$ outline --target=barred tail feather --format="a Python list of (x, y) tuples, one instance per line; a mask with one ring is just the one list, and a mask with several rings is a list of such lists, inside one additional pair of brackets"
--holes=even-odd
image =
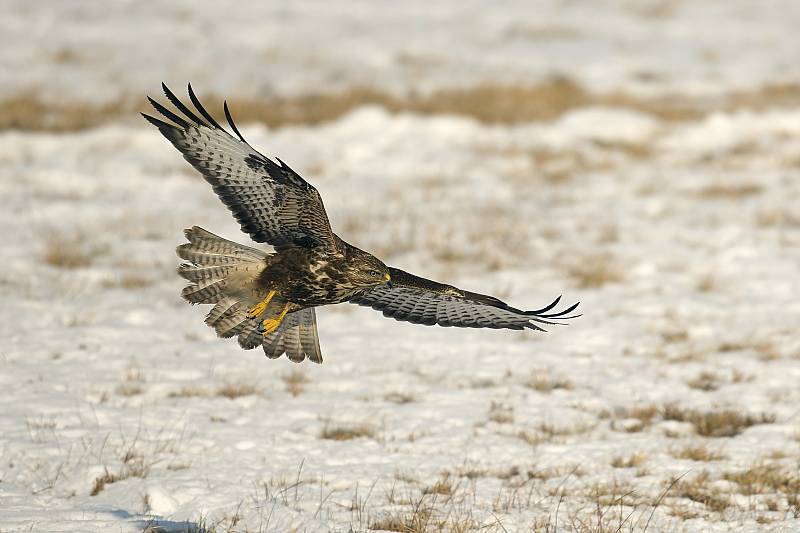
[(322, 363), (322, 359), (317, 332), (315, 313), (314, 308), (307, 308), (287, 315), (280, 327), (274, 332), (263, 338), (263, 348), (266, 356), (272, 359), (277, 358), (285, 353), (290, 360), (297, 363), (301, 362), (306, 358), (316, 363)]
[(214, 328), (218, 336), (224, 338), (229, 338), (254, 329), (258, 329), (259, 323), (258, 319), (252, 319), (247, 317), (247, 308), (243, 303), (232, 298), (224, 298), (217, 303), (214, 308), (210, 311), (205, 320), (206, 324)]
[(217, 303), (224, 299), (229, 275), (244, 270), (253, 271), (254, 275), (267, 256), (265, 252), (224, 239), (196, 226), (185, 231), (185, 235), (189, 242), (179, 245), (176, 250), (178, 256), (188, 262), (180, 265), (177, 270), (179, 275), (191, 283), (182, 290), (182, 297), (192, 303)]
[[(265, 252), (227, 240), (196, 226), (184, 231), (188, 242), (177, 247), (177, 255), (187, 262), (178, 266), (177, 273), (190, 283), (182, 290), (182, 296), (191, 303), (202, 303), (215, 304), (205, 319), (205, 323), (214, 329), (218, 336), (225, 338), (238, 337), (238, 344), (245, 349), (252, 349), (262, 345), (267, 358), (277, 358), (285, 353), (290, 360), (299, 363), (307, 358), (316, 363), (322, 363), (314, 308), (303, 309), (286, 315), (278, 329), (265, 336), (261, 318), (247, 318), (249, 307), (237, 290), (243, 281), (252, 280), (260, 273), (268, 256)], [(270, 304), (270, 309), (281, 309), (286, 303), (278, 294)]]

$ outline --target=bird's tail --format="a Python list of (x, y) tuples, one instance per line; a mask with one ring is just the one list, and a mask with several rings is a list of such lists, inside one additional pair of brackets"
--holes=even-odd
[[(188, 242), (181, 245), (176, 250), (179, 257), (186, 261), (178, 267), (177, 273), (190, 283), (180, 293), (190, 303), (215, 304), (205, 319), (206, 324), (214, 328), (218, 336), (226, 338), (237, 336), (240, 346), (246, 350), (262, 345), (267, 356), (271, 358), (278, 358), (285, 352), (290, 360), (299, 362), (307, 358), (318, 363), (322, 362), (313, 307), (288, 314), (276, 330), (265, 336), (262, 322), (263, 316), (249, 318), (248, 310), (261, 299), (256, 283), (258, 276), (265, 267), (270, 256), (265, 252), (224, 239), (196, 226), (184, 231)], [(276, 294), (263, 315), (282, 308), (287, 302)]]

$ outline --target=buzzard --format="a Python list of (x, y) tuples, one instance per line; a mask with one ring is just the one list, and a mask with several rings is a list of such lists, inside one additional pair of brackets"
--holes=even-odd
[(154, 109), (167, 120), (142, 113), (183, 155), (186, 160), (199, 171), (253, 241), (274, 247), (268, 252), (229, 241), (196, 226), (184, 231), (188, 242), (177, 247), (177, 255), (186, 262), (178, 266), (178, 274), (189, 282), (181, 296), (193, 304), (215, 304), (204, 321), (222, 338), (236, 337), (244, 350), (262, 346), (268, 358), (279, 358), (284, 352), (291, 361), (300, 362), (307, 358), (316, 363), (322, 362), (315, 317), (316, 306), (348, 302), (373, 308), (388, 317), (417, 324), (479, 328), (543, 330), (539, 324), (556, 324), (571, 318), (577, 303), (563, 310), (554, 311), (561, 298), (534, 312), (517, 309), (494, 297), (467, 291), (420, 277), (384, 264), (381, 260), (341, 239), (332, 231), (319, 192), (280, 159), (271, 160), (249, 145), (236, 127), (225, 101), (223, 108), (226, 119), (235, 137), (222, 127), (202, 105), (189, 84), (188, 92), (194, 111), (174, 95), (165, 84), (161, 86), (177, 112), (148, 97)]

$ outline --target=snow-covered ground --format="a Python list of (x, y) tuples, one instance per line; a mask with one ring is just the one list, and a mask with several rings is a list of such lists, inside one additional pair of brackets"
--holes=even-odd
[[(796, 531), (800, 523), (800, 110), (766, 105), (675, 121), (621, 107), (580, 107), (546, 122), (494, 127), (463, 117), (390, 113), (379, 107), (359, 107), (329, 124), (271, 129), (255, 124), (240, 127), (254, 146), (287, 162), (321, 190), (334, 229), (345, 239), (412, 272), (504, 298), (518, 307), (537, 308), (563, 292), (566, 302), (580, 300), (584, 316), (546, 334), (428, 328), (388, 320), (371, 310), (345, 304), (318, 311), (324, 365), (272, 361), (217, 337), (202, 322), (205, 310), (182, 302), (173, 248), (182, 241), (181, 229), (196, 224), (240, 242), (248, 242), (208, 186), (152, 127), (127, 122), (66, 134), (0, 131), (0, 223), (3, 265), (0, 288), (0, 531), (351, 531)], [(557, 73), (596, 90), (642, 90), (644, 85), (675, 95), (797, 82), (799, 41), (797, 2), (662, 2), (545, 2), (525, 11), (473, 1), (454, 11), (432, 3), (376, 12), (363, 5), (294, 4), (198, 6), (195, 2), (117, 3), (100, 12), (95, 3), (9, 3), (3, 10), (0, 54), (2, 95), (15, 96), (29, 92), (79, 103), (140, 91), (156, 95), (162, 78), (230, 97), (326, 90), (374, 83), (383, 90), (428, 90), (455, 85), (528, 82)]]

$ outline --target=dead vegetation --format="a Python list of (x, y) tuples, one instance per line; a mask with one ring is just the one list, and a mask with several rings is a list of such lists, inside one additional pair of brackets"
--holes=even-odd
[(617, 411), (611, 423), (612, 429), (619, 430), (631, 433), (641, 431), (658, 420), (670, 420), (688, 423), (692, 425), (697, 435), (712, 438), (736, 436), (749, 427), (759, 424), (767, 424), (775, 422), (775, 415), (764, 413), (756, 415), (744, 413), (730, 409), (703, 411), (697, 409), (685, 408), (672, 404), (664, 406), (650, 404)]
[(246, 382), (227, 382), (217, 387), (215, 395), (231, 399), (235, 399), (240, 397), (253, 395), (257, 393), (257, 389), (253, 384)]
[(800, 501), (800, 472), (796, 466), (790, 467), (776, 463), (760, 462), (744, 470), (725, 474), (724, 479), (736, 483), (742, 494), (749, 495), (776, 493), (782, 493), (790, 499), (797, 511)]
[(648, 455), (644, 452), (636, 452), (626, 456), (619, 456), (614, 458), (611, 463), (611, 466), (615, 468), (637, 468), (643, 465), (647, 460)]
[(195, 385), (186, 386), (176, 391), (171, 391), (167, 396), (171, 398), (191, 398), (208, 397), (212, 395), (212, 393), (208, 388)]
[(620, 264), (609, 253), (602, 253), (591, 255), (574, 260), (566, 269), (569, 276), (573, 278), (579, 288), (597, 288), (612, 283), (618, 283), (625, 280), (625, 273)]
[(717, 200), (732, 200), (741, 199), (757, 195), (764, 191), (761, 185), (750, 183), (741, 183), (739, 184), (717, 184), (709, 185), (701, 189), (698, 193), (699, 198)]
[(310, 382), (304, 370), (294, 369), (293, 370), (282, 375), (280, 379), (284, 382), (287, 391), (294, 397), (300, 396), (305, 389), (305, 385)]
[(729, 493), (719, 487), (713, 482), (709, 473), (704, 471), (688, 479), (681, 479), (674, 483), (670, 496), (675, 497), (685, 498), (703, 505), (710, 511), (720, 513), (724, 511), (733, 505), (732, 497)]
[(323, 428), (319, 436), (322, 439), (338, 441), (343, 441), (361, 438), (376, 438), (376, 431), (374, 427), (365, 423), (352, 425), (346, 424), (339, 424), (333, 425), (328, 421)]
[(573, 386), (572, 382), (565, 378), (559, 377), (552, 377), (546, 372), (535, 372), (525, 384), (527, 386), (539, 392), (548, 393), (558, 389), (567, 390), (572, 390)]
[(143, 456), (135, 453), (129, 450), (123, 457), (121, 467), (115, 471), (111, 471), (106, 466), (104, 474), (96, 478), (89, 495), (95, 496), (104, 490), (107, 485), (114, 483), (133, 477), (142, 478), (146, 478), (149, 472), (150, 465), (146, 464)]
[(721, 452), (710, 447), (703, 443), (697, 443), (699, 444), (688, 445), (682, 448), (670, 451), (671, 455), (676, 458), (690, 460), (700, 462), (708, 462), (721, 460), (725, 458), (725, 456)]
[(693, 425), (697, 434), (706, 437), (729, 437), (738, 435), (746, 429), (757, 424), (766, 424), (775, 422), (775, 416), (768, 414), (752, 415), (733, 410), (722, 410), (705, 412), (693, 409), (685, 409), (672, 404), (664, 408), (662, 417), (666, 420), (672, 420), (689, 423)]
[(47, 265), (58, 268), (69, 269), (85, 268), (92, 265), (97, 256), (103, 252), (101, 248), (88, 244), (85, 238), (75, 235), (67, 235), (59, 233), (52, 233), (46, 237), (44, 247), (42, 254), (42, 259)]
[[(234, 116), (239, 123), (258, 122), (274, 128), (294, 123), (312, 125), (336, 119), (354, 108), (365, 105), (378, 105), (394, 113), (407, 112), (423, 114), (451, 114), (470, 117), (487, 124), (513, 124), (554, 119), (571, 110), (583, 107), (598, 106), (625, 108), (645, 113), (667, 121), (682, 121), (696, 119), (714, 112), (740, 109), (761, 110), (766, 108), (795, 107), (800, 105), (800, 84), (775, 84), (749, 90), (734, 91), (716, 98), (687, 95), (639, 96), (619, 91), (608, 93), (591, 93), (569, 79), (557, 77), (530, 85), (499, 85), (485, 84), (470, 88), (444, 89), (424, 94), (393, 95), (373, 88), (359, 87), (332, 93), (315, 93), (296, 96), (266, 96), (255, 98), (245, 98), (227, 95)], [(146, 102), (143, 94), (125, 95), (113, 101), (101, 104), (56, 101), (32, 92), (3, 99), (0, 103), (0, 129), (16, 129), (40, 131), (76, 131), (136, 116), (136, 111), (146, 111)], [(202, 94), (203, 100), (221, 102), (221, 96)]]
[(493, 422), (500, 424), (508, 424), (514, 422), (514, 411), (513, 407), (499, 402), (492, 401), (488, 413), (488, 419)]
[(411, 393), (405, 392), (395, 392), (390, 392), (384, 395), (383, 399), (389, 402), (400, 405), (412, 403), (418, 401), (415, 395)]
[(122, 276), (115, 278), (107, 279), (102, 282), (103, 288), (112, 289), (121, 288), (119, 289), (134, 290), (141, 289), (149, 287), (153, 285), (154, 281), (147, 277), (136, 274), (123, 274)]
[(653, 420), (660, 414), (660, 409), (657, 405), (651, 404), (636, 406), (619, 410), (615, 415), (611, 423), (612, 429), (632, 433), (640, 432), (652, 424)]

